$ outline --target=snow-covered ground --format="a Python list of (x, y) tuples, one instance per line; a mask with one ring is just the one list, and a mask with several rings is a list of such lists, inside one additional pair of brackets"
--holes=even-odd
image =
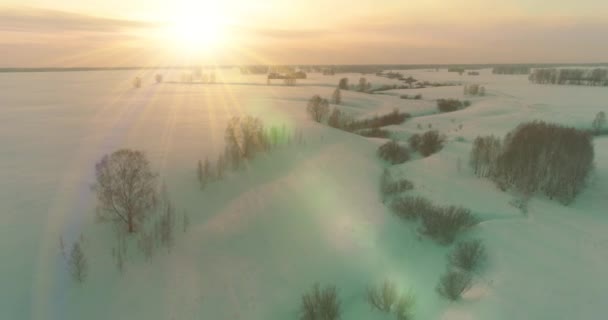
[[(241, 75), (235, 70), (223, 69), (214, 85), (174, 83), (179, 79), (180, 71), (166, 72), (164, 85), (153, 84), (154, 71), (110, 71), (59, 73), (0, 73), (0, 319), (296, 319), (301, 294), (317, 282), (338, 286), (346, 319), (389, 319), (386, 315), (371, 311), (364, 298), (365, 287), (387, 278), (416, 296), (415, 319), (604, 319), (608, 284), (608, 137), (595, 138), (595, 171), (585, 191), (569, 207), (540, 197), (532, 199), (527, 217), (509, 204), (513, 196), (498, 190), (490, 181), (475, 178), (467, 164), (472, 139), (481, 134), (503, 135), (521, 122), (539, 119), (587, 129), (598, 111), (608, 111), (608, 89), (600, 87), (548, 86), (529, 84), (526, 76), (497, 76), (484, 69), (478, 77), (432, 70), (410, 70), (401, 72), (420, 80), (480, 83), (486, 87), (487, 96), (471, 98), (471, 107), (454, 113), (436, 114), (435, 98), (464, 98), (462, 86), (386, 91), (375, 95), (343, 91), (343, 110), (360, 117), (384, 113), (396, 108), (416, 116), (401, 125), (387, 127), (401, 140), (431, 127), (447, 135), (448, 141), (442, 152), (392, 168), (416, 184), (412, 193), (423, 195), (440, 204), (464, 205), (484, 221), (464, 236), (484, 239), (490, 260), (462, 301), (451, 303), (438, 296), (434, 287), (445, 268), (448, 249), (416, 234), (416, 226), (401, 222), (381, 202), (377, 186), (384, 164), (374, 155), (380, 141), (350, 134), (311, 122), (305, 112), (307, 100), (314, 94), (329, 97), (342, 76), (356, 84), (361, 74), (326, 76), (314, 73), (294, 87), (281, 86), (279, 80), (267, 87), (265, 76)], [(124, 147), (143, 150), (159, 172), (180, 212), (187, 211), (191, 221), (186, 233), (179, 232), (172, 253), (159, 252), (148, 262), (134, 254), (123, 275), (117, 271), (110, 253), (115, 242), (108, 226), (94, 222), (95, 197), (89, 186), (94, 182), (94, 164), (105, 154)], [(224, 126), (230, 117), (243, 114), (261, 117), (267, 125), (278, 125), (303, 131), (305, 144), (286, 146), (270, 154), (260, 156), (244, 169), (201, 191), (195, 178), (196, 161), (208, 157), (213, 160), (224, 147)], [(58, 246), (61, 235), (68, 246), (82, 234), (90, 272), (84, 285), (76, 285), (68, 275)], [(365, 75), (375, 85), (400, 83), (394, 80)], [(423, 100), (401, 100), (398, 95), (422, 93)], [(130, 83), (135, 76), (143, 77), (143, 88), (133, 89)]]

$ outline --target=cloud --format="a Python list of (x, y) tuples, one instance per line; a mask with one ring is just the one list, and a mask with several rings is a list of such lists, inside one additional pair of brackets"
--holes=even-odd
[(155, 22), (136, 21), (97, 17), (86, 15), (53, 10), (33, 8), (8, 8), (0, 9), (0, 32), (26, 32), (47, 33), (76, 31), (83, 32), (117, 32), (129, 29), (156, 28), (162, 26), (162, 24)]

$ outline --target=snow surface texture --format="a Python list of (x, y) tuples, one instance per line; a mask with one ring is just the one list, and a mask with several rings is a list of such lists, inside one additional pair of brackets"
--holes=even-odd
[[(400, 290), (409, 290), (416, 296), (415, 319), (603, 319), (608, 286), (608, 137), (595, 138), (596, 168), (589, 185), (568, 208), (539, 196), (532, 198), (527, 217), (509, 204), (514, 195), (500, 191), (489, 181), (475, 178), (467, 164), (472, 139), (483, 134), (502, 136), (521, 122), (538, 119), (587, 129), (597, 111), (608, 111), (608, 89), (597, 87), (529, 85), (526, 76), (498, 76), (485, 69), (477, 77), (431, 70), (401, 71), (420, 80), (477, 83), (486, 86), (486, 97), (465, 98), (461, 86), (387, 91), (372, 95), (343, 90), (343, 110), (359, 118), (398, 109), (416, 116), (401, 125), (386, 127), (402, 140), (430, 126), (447, 135), (448, 141), (443, 151), (424, 159), (417, 159), (391, 168), (414, 183), (412, 194), (424, 195), (438, 204), (467, 206), (484, 221), (464, 236), (484, 239), (490, 260), (461, 301), (450, 304), (435, 292), (436, 283), (444, 270), (449, 249), (417, 235), (415, 225), (401, 222), (381, 203), (377, 185), (384, 165), (374, 154), (382, 140), (359, 137), (311, 122), (305, 114), (306, 101), (315, 93), (329, 98), (340, 78), (347, 76), (356, 85), (360, 74), (325, 76), (314, 73), (294, 87), (283, 87), (278, 79), (269, 87), (264, 76), (244, 76), (233, 70), (222, 70), (215, 85), (173, 83), (179, 78), (180, 71), (165, 72), (165, 84), (154, 84), (154, 72), (112, 71), (62, 73), (0, 73), (0, 319), (296, 319), (300, 296), (316, 282), (337, 285), (343, 303), (344, 319), (386, 319), (390, 316), (373, 311), (364, 300), (365, 288), (386, 278), (394, 280)], [(94, 182), (94, 164), (104, 155), (122, 147), (144, 150), (164, 181), (179, 212), (188, 211), (191, 225), (186, 233), (179, 232), (172, 253), (158, 252), (149, 263), (135, 253), (122, 275), (117, 271), (110, 253), (114, 242), (109, 226), (94, 222), (95, 197), (89, 186)], [(284, 147), (273, 153), (259, 157), (244, 169), (201, 191), (195, 177), (196, 161), (209, 157), (212, 161), (223, 148), (225, 123), (231, 116), (245, 114), (261, 117), (267, 125), (284, 125), (304, 131), (305, 145)], [(83, 233), (90, 274), (84, 284), (78, 285), (68, 276), (58, 244), (62, 235), (67, 247)], [(471, 99), (471, 107), (454, 113), (436, 114), (435, 98)], [(369, 75), (365, 77), (376, 86), (400, 82)], [(422, 101), (399, 99), (399, 94), (423, 94)], [(133, 89), (130, 83), (136, 75), (143, 79), (142, 89)]]

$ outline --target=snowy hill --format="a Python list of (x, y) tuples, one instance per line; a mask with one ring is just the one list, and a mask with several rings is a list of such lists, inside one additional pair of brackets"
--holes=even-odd
[[(464, 205), (483, 221), (460, 238), (481, 238), (487, 247), (488, 262), (461, 301), (450, 303), (435, 292), (436, 284), (446, 265), (446, 254), (451, 250), (417, 234), (415, 223), (402, 222), (384, 205), (378, 192), (379, 178), (386, 164), (376, 157), (376, 149), (385, 140), (366, 138), (312, 122), (306, 114), (306, 103), (314, 93), (329, 98), (340, 78), (346, 77), (355, 85), (361, 74), (327, 76), (312, 74), (296, 86), (267, 85), (265, 76), (241, 75), (235, 70), (222, 70), (216, 84), (178, 84), (179, 71), (166, 71), (166, 83), (154, 84), (154, 71), (112, 71), (57, 73), (0, 74), (0, 251), (0, 319), (296, 319), (300, 298), (315, 282), (337, 285), (343, 306), (343, 319), (386, 319), (390, 316), (371, 310), (365, 299), (365, 288), (388, 278), (415, 295), (414, 319), (602, 319), (608, 279), (604, 276), (608, 263), (608, 137), (595, 138), (595, 171), (586, 189), (567, 207), (538, 195), (531, 200), (527, 216), (510, 204), (514, 195), (500, 191), (490, 181), (476, 178), (467, 164), (472, 140), (480, 134), (502, 136), (522, 122), (538, 119), (587, 129), (598, 111), (608, 111), (608, 89), (600, 87), (548, 86), (529, 84), (526, 76), (498, 76), (485, 69), (476, 77), (443, 71), (410, 70), (401, 72), (422, 81), (484, 84), (488, 93), (482, 97), (465, 97), (461, 86), (389, 90), (376, 95), (343, 90), (341, 109), (359, 119), (397, 109), (414, 116), (402, 124), (387, 127), (400, 141), (431, 127), (448, 136), (445, 147), (436, 154), (394, 166), (390, 170), (414, 182), (412, 194), (425, 196), (440, 205)], [(186, 232), (178, 231), (172, 252), (160, 251), (148, 262), (133, 247), (123, 274), (117, 270), (111, 252), (115, 242), (110, 225), (95, 223), (95, 194), (89, 189), (94, 180), (94, 165), (103, 155), (125, 147), (144, 151), (159, 174), (179, 212), (187, 212), (190, 221)], [(201, 190), (196, 180), (196, 162), (207, 157), (214, 160), (224, 148), (224, 129), (231, 116), (246, 114), (261, 118), (267, 126), (276, 125), (303, 131), (304, 143), (283, 146), (248, 163), (246, 167)], [(81, 286), (67, 274), (59, 243), (61, 236), (68, 246), (82, 235), (90, 273)], [(436, 98), (470, 99), (472, 106), (452, 113), (436, 113)], [(396, 80), (364, 75), (375, 86), (401, 83)], [(134, 76), (143, 77), (142, 89), (130, 88)], [(423, 94), (422, 100), (399, 99), (401, 94)]]

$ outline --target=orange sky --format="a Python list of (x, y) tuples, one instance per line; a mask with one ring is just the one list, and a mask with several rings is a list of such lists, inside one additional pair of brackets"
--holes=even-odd
[(608, 23), (608, 1), (585, 0), (571, 1), (514, 0), (509, 2), (470, 0), (453, 1), (423, 0), (414, 1), (394, 0), (324, 1), (320, 0), (294, 1), (251, 1), (239, 0), (209, 1), (179, 0), (175, 1), (111, 0), (101, 1), (39, 0), (20, 1), (0, 0), (0, 67), (143, 66), (197, 64), (299, 63), (304, 64), (401, 63), (506, 63), (529, 62), (606, 62)]

